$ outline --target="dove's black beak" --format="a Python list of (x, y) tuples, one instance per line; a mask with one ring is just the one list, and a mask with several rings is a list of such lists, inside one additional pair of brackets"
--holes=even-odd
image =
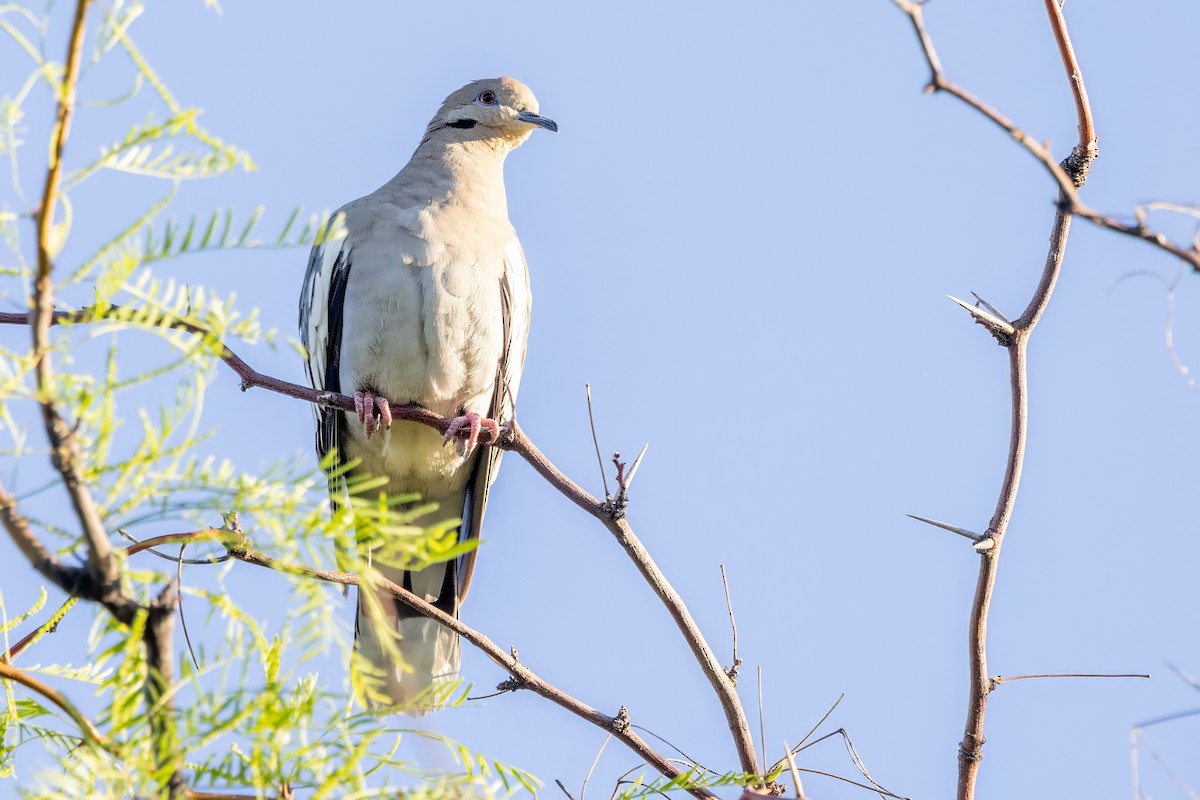
[(558, 132), (558, 126), (556, 122), (550, 119), (528, 111), (520, 111), (517, 116), (520, 121), (546, 129), (554, 132)]

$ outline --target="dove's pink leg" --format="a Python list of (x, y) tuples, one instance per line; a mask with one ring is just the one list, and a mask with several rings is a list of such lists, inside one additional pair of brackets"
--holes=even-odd
[(496, 420), (484, 417), (474, 412), (470, 412), (452, 419), (444, 437), (444, 443), (454, 439), (460, 430), (464, 427), (468, 427), (470, 433), (465, 441), (457, 440), (456, 446), (460, 454), (464, 456), (469, 454), (475, 447), (478, 442), (481, 429), (487, 428), (492, 437), (486, 441), (494, 441), (500, 437), (500, 425)]
[(369, 391), (356, 391), (354, 396), (356, 412), (360, 421), (364, 426), (368, 440), (376, 430), (390, 429), (393, 420), (388, 400)]

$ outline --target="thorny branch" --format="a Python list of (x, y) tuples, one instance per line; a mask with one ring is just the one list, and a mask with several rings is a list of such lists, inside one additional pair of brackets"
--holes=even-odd
[[(622, 547), (669, 612), (719, 699), (744, 773), (762, 775), (744, 709), (733, 682), (722, 667), (681, 598), (658, 567), (625, 518), (609, 514), (605, 505), (561, 472), (525, 434), (514, 420), (496, 441), (480, 441), (518, 454), (565, 497), (604, 525)], [(221, 359), (241, 378), (241, 389), (260, 388), (320, 405), (351, 412), (355, 410), (353, 398), (333, 392), (320, 391), (265, 375), (254, 369), (203, 326), (183, 319), (166, 317), (157, 324), (193, 334), (207, 342)], [(118, 306), (96, 306), (74, 311), (55, 311), (52, 318), (53, 323), (82, 323), (115, 318), (128, 311)], [(420, 423), (445, 434), (450, 421), (419, 406), (392, 404), (392, 418)], [(24, 324), (28, 315), (18, 313), (0, 313), (0, 324)]]
[(1082, 186), (1097, 151), (1097, 137), (1084, 82), (1057, 0), (1044, 0), (1050, 22), (1071, 87), (1079, 124), (1079, 140), (1068, 159), (1056, 165), (1047, 148), (1035, 141), (996, 110), (947, 79), (924, 24), (921, 4), (907, 0), (894, 0), (911, 21), (931, 73), (928, 91), (945, 91), (975, 109), (1009, 133), (1042, 163), (1059, 185), (1060, 192), (1043, 273), (1026, 309), (1011, 325), (1012, 331), (1002, 343), (1008, 348), (1012, 407), (1009, 452), (999, 497), (984, 539), (990, 538), (992, 547), (975, 547), (980, 553), (980, 569), (969, 622), (970, 686), (966, 727), (959, 751), (958, 799), (973, 799), (984, 742), (984, 720), (988, 695), (1000, 682), (988, 675), (986, 646), (988, 617), (1002, 543), (1016, 503), (1028, 433), (1028, 388), (1027, 362), (1029, 337), (1046, 308), (1060, 272), (1072, 215), (1081, 216), (1100, 226), (1150, 241), (1200, 270), (1200, 249), (1183, 250), (1141, 226), (1125, 226), (1088, 208), (1079, 200), (1076, 189)]

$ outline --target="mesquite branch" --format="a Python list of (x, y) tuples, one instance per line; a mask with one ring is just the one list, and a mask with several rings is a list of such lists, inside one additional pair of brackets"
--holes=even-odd
[[(16, 509), (14, 501), (0, 486), (0, 521), (23, 553), (41, 573), (70, 594), (101, 602), (118, 619), (128, 625), (138, 611), (138, 604), (120, 585), (119, 565), (83, 472), (81, 450), (75, 432), (56, 406), (56, 388), (48, 329), (56, 322), (53, 304), (53, 259), (64, 235), (55, 228), (55, 212), (60, 200), (63, 156), (74, 112), (90, 0), (76, 0), (50, 142), (48, 166), (36, 218), (37, 269), (33, 282), (31, 311), (26, 322), (30, 326), (38, 402), (50, 449), (51, 464), (60, 476), (88, 548), (86, 569), (66, 567), (45, 548)], [(170, 683), (170, 629), (172, 622), (169, 603), (165, 611), (158, 601), (151, 605), (143, 639), (149, 670), (144, 688), (160, 774), (164, 776), (166, 797), (173, 799), (183, 794), (182, 759), (174, 739), (173, 698)], [(90, 740), (93, 732), (81, 723)]]
[(113, 551), (80, 466), (81, 454), (74, 433), (55, 405), (55, 383), (49, 340), (49, 328), (53, 321), (52, 251), (56, 249), (58, 236), (54, 227), (54, 215), (59, 199), (62, 158), (74, 110), (87, 10), (90, 0), (77, 0), (50, 147), (50, 159), (37, 218), (37, 270), (33, 285), (32, 312), (29, 319), (34, 354), (37, 395), (50, 448), (52, 465), (60, 474), (88, 545), (88, 567), (92, 578), (101, 584), (112, 585), (117, 581), (117, 568), (113, 558)]
[[(486, 443), (517, 453), (564, 496), (603, 524), (624, 549), (675, 621), (719, 699), (737, 751), (742, 771), (749, 774), (762, 775), (745, 713), (734, 684), (703, 636), (682, 599), (659, 569), (626, 520), (609, 513), (604, 504), (562, 473), (534, 444), (514, 421), (500, 436), (498, 441)], [(354, 412), (354, 399), (337, 393), (320, 391), (265, 375), (254, 369), (203, 326), (177, 317), (160, 320), (160, 325), (188, 332), (208, 342), (220, 358), (241, 378), (241, 389), (260, 388), (328, 407)], [(56, 324), (88, 322), (119, 317), (125, 309), (117, 306), (98, 306), (71, 312), (55, 312), (51, 320)], [(445, 434), (450, 421), (419, 406), (392, 404), (393, 419), (420, 422)], [(27, 320), (27, 314), (0, 313), (0, 324), (24, 324)]]
[(959, 751), (958, 799), (973, 799), (984, 742), (984, 724), (988, 695), (1000, 682), (988, 676), (986, 651), (988, 616), (1003, 541), (1015, 506), (1028, 435), (1028, 345), (1031, 334), (1045, 310), (1060, 272), (1072, 216), (1081, 216), (1098, 225), (1150, 241), (1190, 264), (1195, 269), (1200, 269), (1200, 249), (1183, 250), (1141, 226), (1125, 226), (1090, 209), (1078, 199), (1077, 189), (1082, 186), (1097, 152), (1097, 137), (1086, 89), (1058, 1), (1043, 0), (1070, 84), (1079, 125), (1079, 140), (1069, 157), (1057, 165), (1047, 149), (1015, 126), (1008, 118), (946, 78), (923, 19), (922, 6), (907, 0), (895, 1), (909, 17), (931, 72), (928, 91), (949, 93), (1002, 127), (1039, 160), (1059, 184), (1059, 198), (1052, 226), (1049, 249), (1041, 278), (1025, 310), (1011, 325), (1012, 330), (1001, 342), (1008, 348), (1011, 395), (1011, 421), (1009, 449), (1003, 480), (993, 515), (983, 539), (990, 539), (991, 547), (980, 547), (980, 568), (969, 621), (969, 652), (970, 684), (966, 725)]

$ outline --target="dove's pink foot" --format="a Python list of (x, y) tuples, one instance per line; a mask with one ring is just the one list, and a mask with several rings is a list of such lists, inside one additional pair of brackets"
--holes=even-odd
[(393, 420), (388, 400), (369, 391), (357, 391), (354, 396), (356, 412), (360, 421), (364, 426), (368, 440), (376, 430), (390, 429)]
[[(470, 412), (452, 419), (442, 441), (447, 443), (452, 439), (456, 439), (456, 448), (459, 454), (465, 457), (474, 449), (478, 442), (481, 430), (485, 428), (490, 432), (489, 442), (496, 441), (500, 434), (500, 425), (496, 420), (484, 417), (474, 412)], [(469, 428), (469, 435), (465, 440), (456, 438), (458, 433), (465, 427)]]

